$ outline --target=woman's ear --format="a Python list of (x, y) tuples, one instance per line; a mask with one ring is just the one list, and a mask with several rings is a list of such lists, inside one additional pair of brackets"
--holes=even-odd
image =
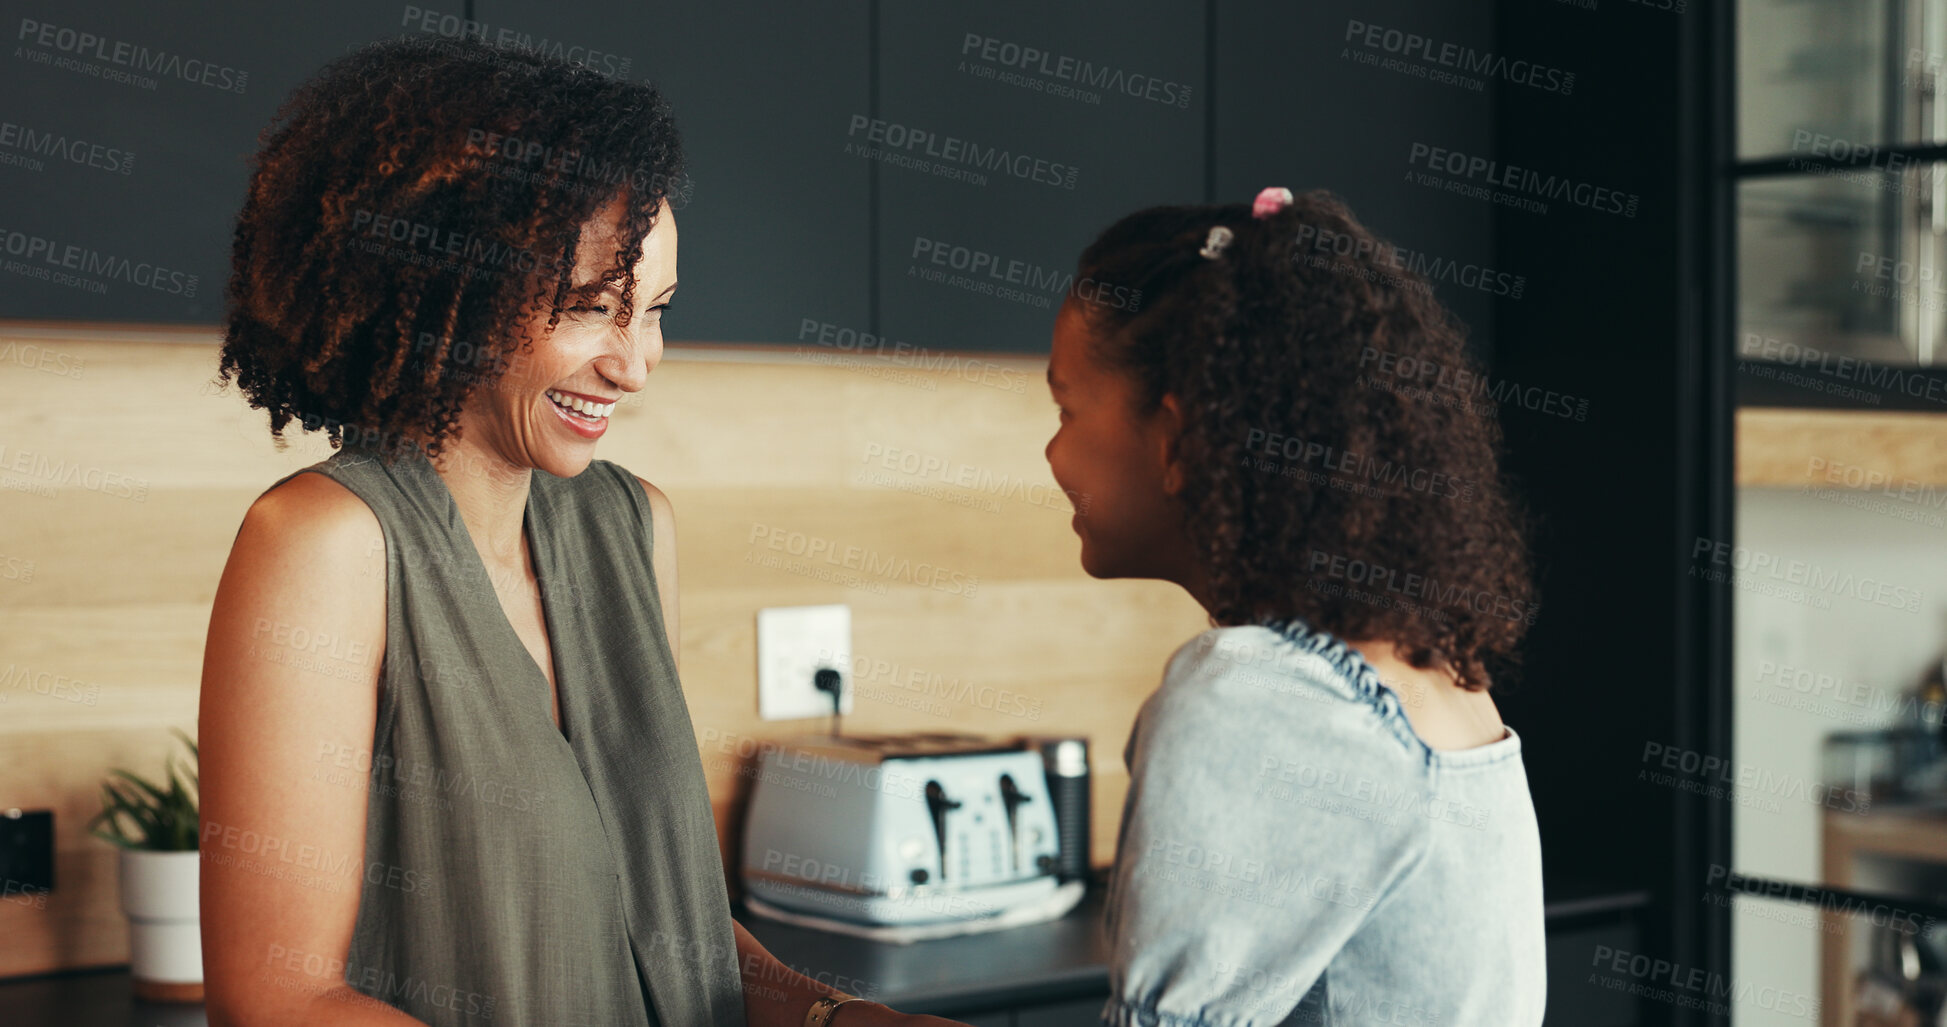
[(1184, 421), (1182, 403), (1174, 393), (1165, 393), (1159, 402), (1158, 409), (1151, 423), (1155, 433), (1163, 487), (1166, 495), (1175, 496), (1183, 489), (1185, 477), (1178, 448)]

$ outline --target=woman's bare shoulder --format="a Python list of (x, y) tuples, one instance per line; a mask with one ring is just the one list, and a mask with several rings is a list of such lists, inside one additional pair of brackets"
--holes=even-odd
[(324, 473), (299, 473), (262, 494), (252, 505), (250, 515), (272, 518), (284, 526), (324, 531), (329, 535), (341, 531), (349, 533), (368, 526), (374, 532), (381, 531), (378, 519), (367, 504), (342, 483)]
[(384, 531), (373, 510), (345, 486), (323, 474), (302, 473), (263, 493), (246, 512), (223, 573), (213, 619), (241, 618), (246, 623), (297, 621), (310, 632), (375, 635), (366, 641), (382, 645), (385, 617), (387, 568)]
[(672, 504), (664, 492), (646, 478), (632, 474), (645, 494), (651, 515), (652, 559), (660, 578), (673, 574), (675, 515)]
[(673, 507), (665, 493), (646, 478), (632, 474), (644, 492), (657, 523), (661, 524), (665, 519), (673, 519)]
[(345, 485), (322, 473), (300, 473), (262, 494), (247, 511), (236, 545), (292, 559), (357, 561), (362, 567), (375, 556), (383, 568), (384, 532), (373, 510)]

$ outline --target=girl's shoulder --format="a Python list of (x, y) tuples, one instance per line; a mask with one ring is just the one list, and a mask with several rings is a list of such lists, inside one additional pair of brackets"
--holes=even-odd
[(1171, 655), (1160, 686), (1144, 705), (1137, 732), (1169, 749), (1284, 756), (1310, 752), (1391, 764), (1395, 770), (1416, 777), (1424, 756), (1400, 709), (1398, 698), (1357, 654), (1331, 635), (1259, 625), (1241, 625), (1208, 629), (1184, 643)]
[[(1271, 696), (1326, 707), (1345, 705), (1364, 707), (1374, 713), (1396, 712), (1397, 698), (1358, 653), (1333, 635), (1293, 622), (1279, 625), (1240, 625), (1212, 628), (1188, 640), (1171, 655), (1160, 692), (1215, 693), (1234, 700), (1230, 705), (1246, 709), (1265, 702), (1297, 710), (1306, 708), (1272, 701)], [(1307, 710), (1314, 717), (1320, 712), (1315, 708)]]
[(1520, 740), (1510, 728), (1502, 741), (1462, 750), (1435, 750), (1422, 739), (1403, 706), (1402, 699), (1360, 652), (1337, 636), (1299, 620), (1208, 629), (1181, 645), (1170, 658), (1161, 686), (1145, 705), (1144, 719), (1175, 730), (1227, 741), (1232, 746), (1246, 739), (1259, 739), (1285, 752), (1308, 747), (1375, 758), (1413, 776), (1435, 767), (1445, 770), (1485, 767), (1519, 757)]

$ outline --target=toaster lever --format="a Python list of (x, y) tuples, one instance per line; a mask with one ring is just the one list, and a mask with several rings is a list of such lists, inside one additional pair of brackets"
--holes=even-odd
[(1032, 800), (1018, 786), (1011, 774), (1004, 773), (1000, 776), (999, 787), (1008, 823), (1010, 842), (1010, 863), (1013, 873), (1019, 874), (1020, 840), (1017, 819), (1017, 810), (1019, 806)]
[(948, 876), (947, 840), (946, 817), (948, 812), (962, 807), (963, 803), (949, 798), (937, 780), (929, 780), (925, 787), (925, 794), (938, 841), (941, 858), (941, 877), (944, 882)]

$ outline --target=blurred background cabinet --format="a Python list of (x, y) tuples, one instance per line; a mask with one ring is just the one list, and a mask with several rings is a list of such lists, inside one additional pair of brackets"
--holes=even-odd
[[(603, 55), (597, 67), (661, 87), (684, 135), (694, 188), (676, 212), (682, 231), (682, 299), (667, 321), (672, 340), (794, 347), (861, 332), (921, 351), (1047, 352), (1052, 321), (1081, 250), (1117, 217), (1147, 205), (1215, 199), (1244, 203), (1266, 185), (1334, 188), (1377, 230), (1414, 249), (1460, 261), (1484, 261), (1492, 241), (1492, 209), (1393, 185), (1406, 145), (1422, 138), (1477, 152), (1490, 144), (1492, 101), (1352, 65), (1329, 46), (1363, 7), (1240, 0), (1220, 4), (957, 2), (919, 5), (846, 0), (823, 4), (617, 5), (592, 18), (582, 8), (539, 0), (458, 0), (411, 5), (365, 0), (292, 13), (222, 0), (162, 14), (127, 0), (83, 0), (44, 17), (48, 24), (114, 39), (118, 33), (236, 69), (242, 86), (233, 92), (166, 78), (151, 89), (35, 67), (21, 57), (0, 65), (0, 82), (27, 127), (104, 144), (120, 156), (107, 168), (0, 166), (10, 201), (4, 230), (169, 269), (194, 284), (166, 291), (114, 280), (66, 285), (0, 269), (0, 318), (213, 325), (221, 319), (231, 235), (258, 135), (288, 91), (330, 59), (383, 36), (482, 34), (589, 48)], [(1423, 11), (1398, 3), (1371, 8), (1424, 31), (1484, 42), (1491, 35), (1488, 9)], [(1491, 338), (1492, 303), (1481, 291), (1441, 289), (1481, 346)], [(1359, 104), (1321, 103), (1350, 84), (1362, 92)], [(1316, 59), (1291, 60), (1292, 39), (1312, 40)]]

